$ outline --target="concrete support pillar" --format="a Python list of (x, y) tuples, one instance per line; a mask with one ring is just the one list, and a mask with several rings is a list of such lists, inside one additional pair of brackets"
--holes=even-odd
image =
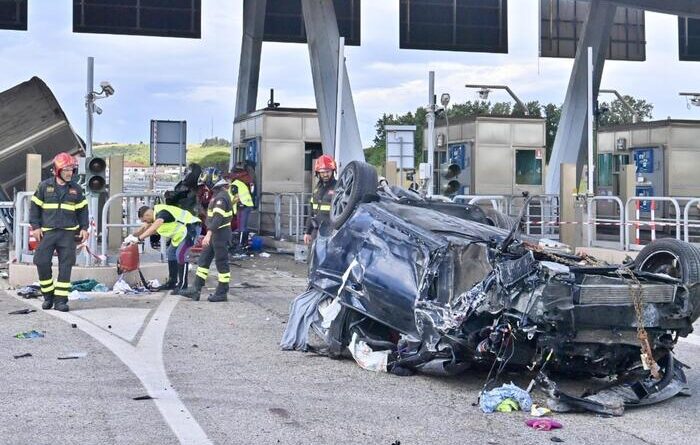
[[(302, 8), (308, 43), (314, 89), (318, 113), (321, 137), (324, 153), (334, 155), (335, 137), (335, 124), (338, 68), (339, 36), (336, 16), (332, 0), (302, 0)], [(341, 130), (339, 164), (341, 168), (352, 160), (364, 160), (364, 155), (347, 70), (344, 70), (343, 80)]]
[[(569, 223), (578, 221), (582, 221), (583, 216), (577, 201), (576, 164), (561, 164), (559, 169), (560, 173), (560, 220)], [(562, 224), (560, 227), (560, 241), (574, 248), (582, 246), (582, 229), (580, 225), (572, 224)]]
[(555, 193), (559, 190), (560, 170), (559, 166), (563, 164), (578, 163), (577, 174), (579, 176), (586, 159), (588, 138), (587, 114), (588, 110), (588, 73), (587, 48), (592, 46), (593, 52), (594, 75), (593, 80), (593, 99), (597, 98), (602, 76), (606, 51), (617, 6), (602, 0), (591, 0), (589, 15), (578, 43), (577, 53), (568, 88), (550, 161), (546, 179), (546, 193)]
[[(123, 193), (124, 175), (124, 155), (109, 156), (109, 196), (111, 197), (118, 194)], [(103, 242), (108, 242), (109, 249), (118, 249), (122, 241), (122, 235), (121, 230), (117, 228), (108, 230), (108, 234), (102, 233)], [(110, 205), (108, 223), (122, 223), (122, 200), (116, 200)]]
[(256, 107), (263, 36), (266, 5), (266, 0), (244, 0), (243, 9), (243, 31), (239, 67), (235, 113), (235, 117), (254, 111)]
[(42, 156), (39, 154), (26, 154), (26, 159), (25, 191), (34, 191), (38, 185), (41, 181), (42, 161)]

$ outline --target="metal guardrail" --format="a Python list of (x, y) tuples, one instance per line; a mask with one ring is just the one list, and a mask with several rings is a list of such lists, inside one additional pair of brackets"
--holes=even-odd
[[(623, 209), (623, 202), (618, 196), (595, 196), (587, 200), (587, 219), (588, 241), (588, 247), (594, 247), (594, 235), (596, 235), (598, 225), (617, 225), (619, 230), (619, 244), (621, 250), (625, 250), (625, 215)], [(596, 212), (595, 203), (600, 201), (607, 202), (613, 202), (617, 204), (619, 219), (603, 218), (598, 217)]]
[(696, 206), (700, 205), (700, 198), (693, 198), (688, 201), (684, 207), (683, 217), (684, 237), (683, 239), (687, 242), (691, 242), (690, 239), (690, 228), (700, 228), (700, 220), (695, 220), (691, 223), (690, 216), (690, 210), (694, 204)]
[(288, 226), (290, 239), (293, 237), (298, 244), (300, 237), (300, 232), (301, 210), (300, 199), (298, 195), (294, 193), (280, 193), (275, 195), (275, 199), (274, 203), (275, 207), (275, 238), (280, 239), (282, 235), (282, 226), (281, 222), (282, 214), (282, 198), (289, 198), (289, 204), (288, 208), (289, 212), (289, 222)]
[(23, 262), (23, 256), (25, 251), (28, 251), (28, 246), (30, 226), (29, 221), (29, 207), (27, 204), (34, 193), (32, 192), (20, 192), (16, 194), (14, 205), (14, 241), (15, 257), (18, 262)]
[[(633, 247), (641, 247), (641, 226), (649, 226), (651, 231), (651, 240), (656, 239), (656, 230), (657, 226), (668, 226), (675, 227), (675, 238), (681, 240), (681, 218), (680, 207), (677, 199), (669, 197), (661, 197), (642, 196), (629, 198), (625, 204), (625, 241), (626, 251)], [(675, 210), (675, 217), (671, 218), (657, 218), (655, 206), (658, 202), (670, 202), (673, 206)], [(641, 219), (641, 210), (642, 202), (650, 202), (650, 220), (645, 220)], [(630, 234), (631, 226), (635, 227), (635, 243), (630, 242)], [(630, 203), (635, 203), (635, 218), (631, 218)]]
[[(99, 232), (102, 236), (101, 256), (102, 264), (107, 266), (107, 252), (109, 233), (109, 228), (119, 228), (120, 231), (126, 228), (133, 228), (141, 226), (136, 217), (139, 205), (137, 205), (139, 198), (142, 202), (142, 205), (152, 205), (157, 199), (161, 197), (161, 194), (156, 192), (141, 192), (139, 193), (123, 193), (117, 194), (107, 199), (102, 209), (101, 219), (102, 225)], [(120, 201), (122, 205), (122, 222), (118, 223), (107, 223), (108, 219), (110, 206), (116, 199)], [(165, 252), (165, 242), (161, 242), (161, 260), (164, 256)], [(126, 197), (126, 203), (122, 202)]]
[(462, 200), (467, 201), (468, 204), (473, 205), (482, 203), (487, 202), (491, 204), (494, 209), (507, 214), (508, 201), (506, 196), (502, 195), (457, 195), (452, 198), (452, 202), (457, 202)]

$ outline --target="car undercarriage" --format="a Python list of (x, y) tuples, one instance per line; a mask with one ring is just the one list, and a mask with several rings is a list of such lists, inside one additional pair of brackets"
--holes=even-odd
[[(288, 327), (282, 340), (283, 349), (320, 350), (332, 357), (352, 356), (363, 368), (407, 375), (419, 372), (442, 375), (460, 374), (474, 367), (489, 367), (488, 387), (505, 368), (521, 369), (531, 375), (533, 384), (548, 395), (550, 407), (559, 411), (590, 411), (621, 416), (625, 407), (653, 403), (688, 392), (682, 364), (672, 356), (677, 339), (688, 335), (700, 313), (700, 249), (677, 240), (663, 239), (648, 245), (635, 260), (613, 266), (586, 256), (574, 255), (559, 246), (518, 234), (519, 221), (503, 215), (497, 219), (477, 206), (433, 201), (409, 191), (379, 183), (371, 166), (355, 162), (348, 165), (339, 179), (329, 225), (322, 227), (313, 247), (309, 267), (309, 289), (293, 302)], [(563, 393), (551, 376), (560, 374), (609, 378), (610, 386), (583, 398)], [(320, 346), (311, 345), (309, 332), (321, 339)]]

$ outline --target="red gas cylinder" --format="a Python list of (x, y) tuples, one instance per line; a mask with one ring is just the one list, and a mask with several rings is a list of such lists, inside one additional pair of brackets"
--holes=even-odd
[(120, 248), (119, 255), (118, 266), (120, 270), (120, 273), (134, 271), (139, 269), (139, 255), (138, 246), (135, 244), (130, 244)]

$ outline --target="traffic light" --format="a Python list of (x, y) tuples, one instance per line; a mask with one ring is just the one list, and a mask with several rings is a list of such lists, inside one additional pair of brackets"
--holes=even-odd
[(86, 191), (89, 193), (100, 193), (106, 190), (106, 162), (104, 158), (96, 157), (86, 158), (85, 170), (86, 178)]
[(460, 193), (461, 185), (458, 179), (461, 172), (461, 168), (457, 163), (448, 162), (440, 165), (441, 181), (441, 191), (444, 196), (452, 196)]
[(469, 160), (471, 147), (468, 145), (461, 144), (448, 147), (447, 162), (441, 165), (441, 181), (442, 185), (441, 190), (442, 194), (446, 196), (452, 196), (466, 194), (464, 189), (468, 189), (470, 185), (470, 164)]

